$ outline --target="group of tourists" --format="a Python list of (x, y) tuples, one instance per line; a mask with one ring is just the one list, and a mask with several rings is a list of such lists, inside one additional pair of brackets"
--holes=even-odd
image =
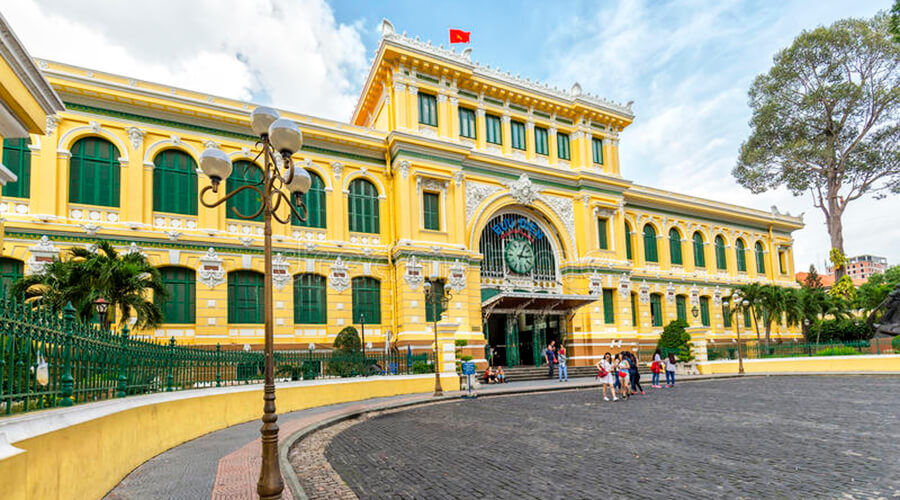
[(503, 370), (502, 366), (492, 367), (494, 366), (489, 366), (485, 371), (483, 375), (484, 382), (489, 384), (498, 383), (505, 383), (507, 382), (505, 374)]
[[(622, 351), (612, 356), (608, 351), (596, 365), (602, 389), (604, 400), (609, 401), (611, 395), (612, 401), (617, 401), (621, 398), (625, 399), (636, 394), (644, 395), (645, 393), (640, 383), (639, 363), (636, 357), (631, 351)], [(666, 375), (666, 388), (674, 387), (675, 379), (675, 372), (677, 361), (673, 353), (669, 353), (664, 359), (660, 350), (656, 349), (651, 366), (652, 379), (651, 388), (663, 388), (659, 383), (660, 374), (663, 370)]]
[(548, 368), (548, 377), (553, 379), (553, 370), (554, 366), (558, 366), (558, 380), (561, 382), (568, 382), (567, 359), (565, 346), (560, 345), (558, 348), (555, 339), (543, 350), (542, 354), (543, 362), (547, 364)]

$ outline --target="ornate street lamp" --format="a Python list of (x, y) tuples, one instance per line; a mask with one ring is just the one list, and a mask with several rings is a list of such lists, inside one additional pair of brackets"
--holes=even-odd
[(107, 321), (109, 304), (102, 296), (93, 302), (94, 309), (99, 319), (100, 324), (102, 328), (108, 328)]
[[(233, 168), (230, 157), (224, 152), (216, 148), (208, 148), (200, 155), (200, 169), (211, 179), (211, 184), (200, 191), (200, 201), (205, 207), (215, 208), (242, 192), (251, 191), (259, 195), (260, 207), (252, 214), (245, 214), (233, 207), (234, 216), (244, 219), (253, 219), (262, 214), (264, 225), (264, 264), (265, 364), (264, 401), (261, 432), (262, 450), (262, 464), (256, 491), (261, 499), (280, 499), (284, 486), (278, 462), (278, 430), (275, 398), (273, 344), (272, 218), (283, 224), (291, 224), (291, 213), (301, 221), (306, 221), (308, 212), (302, 198), (311, 185), (310, 175), (303, 167), (294, 165), (291, 157), (302, 147), (302, 134), (295, 122), (280, 117), (276, 110), (266, 107), (257, 107), (251, 114), (251, 128), (258, 137), (257, 146), (262, 150), (256, 157), (264, 159), (262, 168), (254, 162), (246, 168), (258, 168), (263, 175), (255, 184), (243, 185), (212, 202), (204, 200), (208, 192), (218, 193), (219, 184), (231, 175)], [(283, 203), (290, 209), (288, 216), (283, 218), (277, 213)]]
[(738, 293), (733, 293), (731, 302), (733, 310), (737, 312), (735, 318), (737, 337), (739, 369), (739, 374), (744, 374), (744, 370), (742, 360), (743, 357), (742, 352), (742, 344), (740, 335), (741, 319), (742, 321), (741, 315), (746, 314), (746, 310), (750, 304), (749, 300), (743, 299)]
[(438, 320), (440, 315), (437, 312), (437, 306), (440, 305), (442, 311), (446, 310), (451, 299), (452, 295), (450, 291), (442, 287), (442, 293), (439, 293), (430, 281), (426, 281), (424, 285), (425, 291), (425, 302), (432, 312), (434, 339), (434, 358), (435, 384), (434, 397), (439, 397), (443, 395), (440, 379), (440, 371), (439, 350), (437, 328)]

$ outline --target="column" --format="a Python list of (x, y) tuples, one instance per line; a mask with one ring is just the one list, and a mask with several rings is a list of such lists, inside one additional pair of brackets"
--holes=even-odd
[(408, 99), (407, 87), (405, 83), (399, 81), (399, 76), (395, 73), (393, 84), (392, 111), (394, 125), (399, 129), (408, 129), (408, 120), (407, 113), (409, 98)]
[(519, 365), (520, 361), (518, 351), (518, 337), (517, 320), (516, 315), (510, 314), (506, 314), (506, 328), (505, 332), (506, 346), (506, 367), (514, 367)]
[(459, 140), (459, 130), (460, 128), (459, 123), (458, 102), (458, 98), (452, 94), (449, 98), (449, 119), (448, 121), (449, 125), (448, 136), (453, 140)]
[(409, 96), (407, 108), (407, 118), (408, 116), (407, 128), (411, 130), (418, 130), (418, 87), (409, 84)]
[(502, 117), (502, 153), (505, 155), (509, 155), (511, 152), (511, 118), (508, 112), (505, 111)]
[(529, 119), (526, 123), (526, 160), (533, 160), (536, 154), (535, 151), (535, 141), (534, 132), (535, 124), (533, 120)]
[(558, 162), (557, 132), (557, 128), (555, 126), (551, 126), (548, 130), (548, 153), (549, 151), (548, 160), (550, 165), (555, 166)]
[(476, 110), (476, 148), (481, 150), (485, 149), (486, 141), (486, 122), (485, 115), (486, 113), (483, 105), (480, 105)]
[[(120, 166), (121, 187), (120, 192), (120, 220), (130, 222), (143, 222), (148, 219), (145, 213), (146, 206), (152, 211), (152, 164), (145, 166), (143, 160), (145, 143), (144, 138), (145, 132), (135, 127), (127, 128), (128, 138), (126, 147), (130, 146), (129, 162)], [(146, 173), (145, 169), (150, 169), (149, 182), (149, 187)]]
[(439, 92), (436, 98), (437, 102), (438, 122), (438, 135), (442, 137), (452, 137), (451, 126), (451, 116), (454, 114), (450, 108), (447, 95)]

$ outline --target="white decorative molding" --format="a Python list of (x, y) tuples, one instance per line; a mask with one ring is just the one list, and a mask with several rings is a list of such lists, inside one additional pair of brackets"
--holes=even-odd
[(589, 291), (590, 295), (599, 296), (602, 294), (602, 286), (603, 276), (595, 270), (591, 275), (589, 281)]
[(211, 140), (204, 140), (203, 143), (205, 149), (220, 149), (220, 145), (216, 142)]
[(448, 181), (427, 177), (417, 176), (417, 189), (420, 194), (423, 190), (436, 191), (442, 193), (446, 193), (448, 186)]
[(410, 168), (410, 162), (406, 160), (402, 160), (397, 163), (396, 169), (401, 175), (403, 179), (407, 178)]
[(620, 298), (625, 299), (629, 297), (631, 290), (631, 284), (628, 274), (623, 273), (619, 281), (619, 285), (618, 287)]
[(102, 226), (97, 225), (92, 222), (85, 224), (80, 224), (80, 227), (85, 231), (87, 235), (92, 236), (96, 235), (99, 230), (102, 229)]
[(717, 284), (713, 293), (713, 299), (714, 305), (719, 306), (723, 305), (722, 304), (722, 292), (719, 286)]
[(61, 119), (58, 115), (47, 115), (46, 120), (46, 135), (52, 135), (56, 130), (59, 123)]
[(467, 181), (465, 187), (466, 209), (466, 220), (470, 221), (474, 215), (477, 208), (485, 199), (503, 189), (498, 186), (475, 181)]
[(526, 173), (522, 173), (516, 182), (505, 182), (504, 185), (506, 185), (512, 197), (521, 204), (530, 205), (538, 199), (540, 191), (530, 180)]
[(40, 239), (35, 245), (29, 248), (31, 256), (27, 263), (29, 270), (29, 274), (38, 274), (42, 273), (46, 265), (59, 256), (59, 251), (51, 241), (48, 236), (44, 235)]
[(146, 254), (142, 248), (138, 246), (136, 242), (131, 242), (129, 246), (124, 250), (123, 254), (126, 255), (137, 254), (146, 257)]
[(563, 223), (571, 239), (572, 248), (576, 248), (575, 244), (574, 207), (574, 202), (572, 198), (545, 194), (539, 196), (539, 199), (549, 205)]
[(691, 289), (690, 292), (690, 302), (692, 306), (699, 306), (699, 298), (700, 294), (698, 289), (695, 284)]
[(639, 297), (640, 303), (645, 304), (649, 303), (650, 299), (649, 286), (646, 281), (642, 281), (639, 290)]
[(404, 273), (404, 279), (412, 290), (416, 290), (424, 281), (424, 276), (422, 272), (422, 265), (417, 260), (414, 255), (406, 262), (406, 269)]
[(467, 266), (456, 258), (450, 267), (447, 282), (447, 288), (456, 292), (458, 292), (464, 289), (466, 285), (466, 274)]
[(465, 174), (462, 170), (458, 170), (460, 171), (455, 172), (453, 177), (456, 187), (460, 187), (465, 178)]
[(674, 286), (670, 281), (666, 289), (666, 295), (667, 303), (672, 304), (675, 302), (676, 290)]
[(146, 133), (142, 130), (136, 127), (130, 127), (126, 129), (130, 142), (132, 146), (137, 151), (141, 146)]
[(342, 292), (346, 290), (350, 287), (350, 280), (348, 267), (346, 266), (341, 257), (338, 257), (333, 265), (331, 266), (329, 274), (329, 283), (332, 289), (338, 292)]
[(272, 283), (276, 290), (281, 290), (292, 280), (289, 272), (289, 264), (288, 262), (281, 253), (277, 253), (272, 262)]
[(198, 281), (206, 285), (210, 288), (214, 288), (219, 285), (225, 283), (226, 276), (222, 260), (217, 254), (215, 249), (210, 247), (205, 255), (200, 258), (200, 265)]

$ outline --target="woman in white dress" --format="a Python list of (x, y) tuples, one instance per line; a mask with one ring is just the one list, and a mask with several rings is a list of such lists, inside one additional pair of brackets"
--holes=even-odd
[[(596, 364), (604, 398), (605, 401), (610, 401), (606, 394), (608, 388), (613, 401), (618, 401), (613, 384), (614, 384), (614, 373), (615, 367), (611, 356), (609, 352), (606, 352), (601, 360)], [(599, 375), (605, 373), (604, 377)]]

